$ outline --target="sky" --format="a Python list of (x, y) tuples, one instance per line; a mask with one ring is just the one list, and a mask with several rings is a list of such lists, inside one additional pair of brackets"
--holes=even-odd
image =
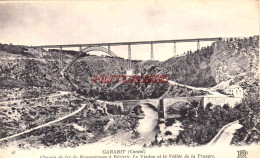
[[(259, 2), (255, 0), (203, 0), (163, 1), (159, 0), (153, 1), (114, 1), (95, 1), (59, 2), (50, 1), (44, 2), (39, 1), (35, 2), (31, 1), (23, 2), (0, 2), (0, 43), (8, 43), (23, 45), (45, 45), (68, 44), (115, 42), (142, 41), (201, 38), (222, 37), (247, 37), (255, 35), (259, 35)], [(154, 48), (154, 60), (166, 60), (173, 56), (173, 44), (157, 44), (153, 46)], [(140, 45), (138, 46), (132, 46), (132, 59), (150, 60), (150, 45)], [(195, 50), (197, 47), (197, 43), (177, 43), (177, 54), (180, 55), (188, 50)], [(128, 50), (127, 46), (114, 46), (110, 48), (114, 53), (121, 57), (127, 58), (128, 54)], [(211, 42), (200, 42), (201, 47), (211, 44)], [(101, 55), (97, 52), (92, 53)]]

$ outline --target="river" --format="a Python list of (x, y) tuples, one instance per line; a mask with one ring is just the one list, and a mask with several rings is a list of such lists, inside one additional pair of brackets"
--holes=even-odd
[(146, 104), (141, 104), (142, 109), (144, 112), (144, 118), (138, 120), (138, 124), (135, 130), (138, 134), (139, 133), (137, 138), (133, 138), (135, 132), (131, 131), (124, 131), (126, 132), (119, 131), (117, 134), (113, 135), (103, 138), (96, 143), (97, 144), (118, 145), (130, 146), (135, 145), (139, 145), (143, 146), (144, 144), (148, 145), (152, 144), (150, 143), (155, 140), (155, 138), (156, 130), (155, 130), (158, 123), (158, 112), (153, 109)]
[(153, 141), (155, 140), (155, 138), (156, 130), (155, 130), (158, 123), (158, 112), (153, 109), (146, 104), (141, 104), (142, 108), (142, 109), (144, 112), (144, 118), (139, 120), (138, 123), (137, 132), (140, 133), (140, 138), (139, 138), (143, 143), (148, 145), (149, 144)]

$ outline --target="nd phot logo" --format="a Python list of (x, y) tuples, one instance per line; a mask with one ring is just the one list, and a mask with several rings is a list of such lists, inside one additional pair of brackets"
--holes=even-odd
[(238, 157), (236, 158), (248, 158), (245, 156), (249, 153), (245, 150), (236, 151), (238, 152)]

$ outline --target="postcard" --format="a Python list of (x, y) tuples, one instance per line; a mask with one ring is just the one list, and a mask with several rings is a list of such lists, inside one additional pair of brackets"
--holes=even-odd
[(93, 0), (91, 1), (0, 1), (0, 158), (259, 158), (260, 152), (259, 48), (259, 0), (153, 0), (149, 1)]

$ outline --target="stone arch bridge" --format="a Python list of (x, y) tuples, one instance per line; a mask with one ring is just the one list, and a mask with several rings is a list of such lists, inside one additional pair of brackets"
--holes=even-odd
[[(180, 109), (180, 104), (176, 104), (182, 102), (188, 104), (186, 105), (191, 105), (191, 102), (195, 101), (199, 103), (200, 104), (202, 103), (203, 105), (203, 97), (177, 97), (175, 98), (156, 99), (132, 100), (130, 100), (120, 101), (114, 102), (117, 106), (120, 106), (123, 112), (126, 113), (131, 113), (132, 110), (137, 106), (139, 106), (143, 104), (148, 104), (150, 107), (151, 108), (158, 112), (158, 117), (161, 118), (170, 118), (171, 116), (167, 114), (167, 109), (171, 106), (177, 106), (173, 108)], [(108, 104), (113, 104), (113, 102), (111, 102)]]

